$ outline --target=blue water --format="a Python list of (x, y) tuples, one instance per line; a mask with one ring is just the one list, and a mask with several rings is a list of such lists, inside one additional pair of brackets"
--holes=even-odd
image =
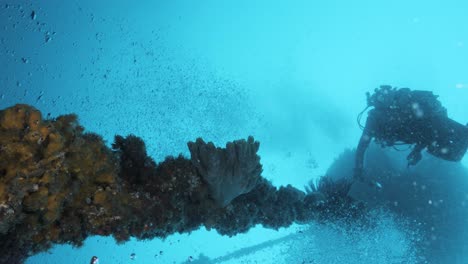
[[(101, 134), (110, 144), (115, 134), (126, 135), (132, 133), (143, 138), (152, 157), (159, 161), (168, 155), (189, 154), (185, 143), (200, 136), (221, 146), (226, 142), (252, 135), (261, 142), (259, 153), (264, 170), (262, 175), (278, 186), (289, 184), (301, 189), (311, 180), (323, 175), (344, 149), (356, 147), (361, 131), (354, 120), (366, 104), (365, 93), (382, 84), (434, 91), (447, 109), (450, 117), (464, 124), (468, 121), (468, 29), (466, 21), (467, 1), (248, 1), (89, 1), (10, 1), (0, 0), (0, 109), (19, 103), (27, 103), (53, 116), (75, 112), (86, 130)], [(416, 248), (418, 229), (388, 212), (375, 212), (376, 226), (371, 229), (341, 230), (339, 226), (298, 225), (276, 231), (259, 227), (231, 238), (219, 236), (215, 231), (200, 230), (189, 234), (175, 235), (163, 240), (133, 241), (117, 246), (112, 238), (92, 237), (80, 249), (59, 244), (48, 252), (30, 257), (27, 263), (88, 263), (91, 255), (98, 255), (101, 263), (179, 263), (203, 255), (212, 260), (240, 249), (296, 234), (283, 241), (217, 263), (417, 263), (425, 261)], [(468, 259), (458, 257), (455, 261), (466, 264)], [(130, 253), (136, 253), (136, 259), (130, 260)], [(468, 165), (467, 156), (461, 164)]]

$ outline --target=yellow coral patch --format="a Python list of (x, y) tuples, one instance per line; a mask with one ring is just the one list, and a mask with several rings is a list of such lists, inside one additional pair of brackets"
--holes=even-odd
[(109, 185), (115, 182), (115, 177), (116, 177), (113, 173), (109, 172), (104, 172), (99, 174), (98, 174), (95, 179), (96, 184), (97, 183), (104, 184), (109, 184)]
[(27, 111), (34, 108), (24, 105), (15, 105), (14, 107), (8, 108), (4, 110), (0, 119), (0, 126), (5, 129), (12, 129), (16, 130), (23, 129), (25, 125), (25, 119)]
[(25, 139), (30, 143), (35, 144), (41, 144), (44, 140), (44, 139), (40, 133), (39, 131), (35, 130), (31, 130), (30, 132), (25, 135)]
[(47, 124), (44, 124), (40, 125), (38, 129), (41, 135), (45, 138), (50, 134), (51, 126), (52, 125), (45, 123)]
[(64, 141), (62, 137), (57, 133), (50, 133), (48, 139), (49, 137), (49, 142), (44, 152), (45, 157), (49, 157), (63, 150), (64, 145)]
[(39, 211), (47, 207), (48, 199), (48, 192), (47, 188), (41, 187), (40, 186), (39, 191), (26, 195), (23, 200), (23, 205), (25, 209), (26, 210), (30, 212)]
[(102, 191), (97, 192), (94, 196), (94, 202), (95, 204), (104, 205), (107, 201), (107, 196), (106, 192)]
[(41, 113), (37, 110), (36, 109), (32, 109), (29, 113), (28, 122), (27, 122), (30, 129), (33, 130), (38, 130), (39, 126), (40, 125), (42, 121), (42, 117)]
[(4, 202), (5, 194), (6, 194), (5, 191), (6, 186), (5, 185), (3, 182), (0, 182), (0, 203)]
[(52, 176), (50, 171), (46, 171), (40, 180), (41, 183), (45, 183), (46, 184), (51, 182), (53, 178), (53, 176)]

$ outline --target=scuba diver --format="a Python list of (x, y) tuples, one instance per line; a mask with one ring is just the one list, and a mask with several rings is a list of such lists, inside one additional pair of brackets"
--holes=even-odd
[(461, 161), (468, 147), (468, 124), (465, 126), (447, 117), (447, 111), (441, 104), (436, 95), (429, 91), (413, 90), (406, 88), (397, 89), (387, 85), (376, 88), (372, 96), (367, 92), (367, 107), (358, 115), (358, 124), (363, 112), (369, 108), (374, 107), (368, 113), (366, 124), (363, 130), (356, 152), (354, 174), (355, 179), (363, 180), (364, 154), (372, 139), (383, 147), (405, 144), (415, 145), (407, 157), (408, 167), (417, 164), (422, 157), (421, 151), (425, 149), (432, 155), (448, 161)]

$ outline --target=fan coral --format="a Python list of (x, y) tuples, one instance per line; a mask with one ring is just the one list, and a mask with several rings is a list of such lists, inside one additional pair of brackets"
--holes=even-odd
[(228, 142), (225, 149), (215, 147), (212, 142), (206, 143), (200, 138), (193, 142), (189, 142), (188, 145), (191, 155), (191, 160), (201, 176), (209, 185), (212, 198), (220, 205), (224, 207), (241, 194), (249, 193), (256, 185), (260, 177), (262, 170), (262, 166), (260, 163), (260, 158), (256, 153), (259, 148), (259, 142), (254, 140), (252, 136), (249, 136), (247, 141), (243, 140), (237, 140), (232, 142)]

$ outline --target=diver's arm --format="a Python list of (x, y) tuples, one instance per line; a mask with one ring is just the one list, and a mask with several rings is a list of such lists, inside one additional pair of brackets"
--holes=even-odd
[(364, 156), (365, 152), (369, 145), (372, 138), (369, 134), (364, 131), (360, 139), (358, 146), (356, 150), (355, 158), (354, 177), (356, 179), (361, 179), (362, 177), (363, 170)]
[(373, 113), (369, 113), (369, 115), (367, 119), (365, 128), (364, 129), (358, 144), (355, 155), (355, 160), (354, 175), (353, 175), (355, 179), (362, 179), (363, 168), (365, 151), (366, 151), (374, 135), (373, 130), (374, 125), (375, 125), (374, 121), (374, 117)]

